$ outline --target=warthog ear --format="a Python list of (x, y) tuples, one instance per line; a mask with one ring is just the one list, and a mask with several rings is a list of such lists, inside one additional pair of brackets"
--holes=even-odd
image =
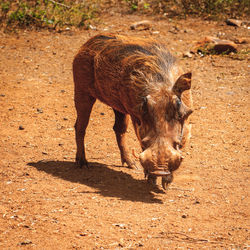
[(183, 91), (188, 90), (191, 88), (191, 81), (192, 73), (190, 72), (188, 73), (186, 73), (180, 76), (175, 83), (172, 89), (173, 92), (179, 97), (180, 97)]

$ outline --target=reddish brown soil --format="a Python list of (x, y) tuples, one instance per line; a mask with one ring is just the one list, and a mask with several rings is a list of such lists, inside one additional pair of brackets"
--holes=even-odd
[[(182, 58), (182, 53), (188, 50), (193, 43), (207, 35), (221, 35), (225, 38), (240, 38), (249, 36), (249, 29), (226, 26), (222, 23), (194, 20), (173, 21), (153, 19), (153, 30), (145, 31), (129, 31), (130, 23), (143, 19), (138, 16), (110, 16), (97, 26), (97, 30), (83, 31), (66, 31), (62, 33), (20, 31), (18, 35), (0, 33), (0, 139), (0, 180), (0, 249), (32, 248), (37, 249), (108, 249), (121, 248), (138, 249), (209, 248), (232, 248), (243, 249), (249, 247), (249, 107), (249, 79), (250, 64), (248, 55), (240, 57), (213, 56)], [(142, 169), (131, 170), (121, 166), (119, 153), (112, 128), (114, 120), (112, 109), (99, 102), (95, 104), (87, 132), (87, 157), (91, 165), (90, 170), (78, 169), (74, 166), (75, 149), (74, 134), (75, 111), (73, 100), (72, 61), (81, 44), (90, 37), (104, 31), (135, 35), (159, 37), (165, 39), (171, 51), (176, 54), (184, 68), (193, 72), (193, 94), (195, 111), (192, 115), (192, 138), (186, 149), (186, 158), (179, 170), (175, 174), (175, 179), (165, 193), (162, 188), (152, 189), (145, 181)], [(140, 149), (131, 125), (128, 132), (130, 148), (139, 153)], [(250, 45), (240, 45), (241, 49)]]

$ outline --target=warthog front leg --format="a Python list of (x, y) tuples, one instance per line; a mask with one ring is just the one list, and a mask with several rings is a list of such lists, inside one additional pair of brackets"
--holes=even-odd
[(94, 104), (96, 99), (88, 95), (78, 94), (76, 94), (75, 99), (75, 105), (77, 113), (77, 117), (75, 125), (75, 136), (77, 148), (76, 159), (76, 163), (80, 168), (84, 167), (88, 167), (88, 164), (85, 155), (85, 151), (84, 140), (86, 129), (88, 125), (90, 115), (93, 105)]
[(129, 116), (122, 113), (118, 111), (114, 110), (115, 116), (115, 123), (113, 128), (115, 132), (116, 136), (117, 143), (120, 150), (122, 166), (125, 162), (127, 164), (129, 168), (136, 168), (134, 161), (132, 161), (129, 157), (129, 156), (125, 140), (126, 140), (126, 133), (128, 125), (129, 120)]

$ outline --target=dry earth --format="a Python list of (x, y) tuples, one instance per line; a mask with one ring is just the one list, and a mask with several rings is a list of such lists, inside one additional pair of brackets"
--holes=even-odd
[[(145, 31), (132, 31), (128, 28), (133, 22), (142, 20), (140, 16), (115, 16), (104, 17), (104, 21), (97, 26), (97, 30), (81, 31), (69, 30), (61, 33), (21, 31), (16, 35), (0, 33), (0, 159), (0, 249), (123, 249), (172, 249), (176, 248), (205, 249), (245, 249), (249, 247), (249, 110), (250, 63), (248, 54), (242, 57), (213, 56), (182, 58), (182, 53), (188, 50), (194, 42), (208, 35), (232, 39), (250, 36), (247, 28), (235, 28), (222, 23), (194, 20), (170, 21), (166, 19), (152, 19), (153, 29)], [(195, 111), (192, 115), (192, 138), (186, 149), (186, 157), (180, 169), (176, 172), (174, 181), (165, 193), (161, 188), (152, 189), (145, 181), (142, 169), (131, 170), (121, 166), (118, 150), (112, 128), (114, 120), (112, 109), (99, 102), (95, 103), (87, 133), (87, 156), (91, 166), (90, 170), (78, 169), (74, 166), (75, 149), (74, 132), (75, 113), (73, 99), (72, 61), (81, 44), (93, 35), (105, 31), (132, 35), (149, 36), (165, 39), (171, 51), (178, 56), (183, 67), (193, 72), (193, 92)], [(128, 132), (130, 148), (140, 152), (139, 146), (131, 125)], [(240, 48), (249, 48), (249, 44), (242, 44)]]

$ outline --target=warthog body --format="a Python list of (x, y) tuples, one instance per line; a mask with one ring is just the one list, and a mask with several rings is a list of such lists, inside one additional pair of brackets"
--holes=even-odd
[(115, 123), (113, 128), (115, 132), (117, 141), (120, 151), (122, 164), (126, 163), (131, 169), (135, 166), (129, 155), (125, 139), (129, 116), (131, 117), (137, 137), (141, 145), (142, 151), (139, 158), (145, 173), (150, 181), (155, 182), (157, 176), (162, 176), (163, 187), (172, 180), (172, 171), (178, 168), (182, 160), (180, 148), (184, 146), (190, 132), (188, 123), (188, 117), (192, 112), (191, 83), (191, 73), (183, 74), (182, 70), (177, 64), (176, 60), (163, 45), (152, 39), (145, 39), (116, 35), (97, 35), (86, 42), (80, 49), (73, 62), (73, 71), (75, 86), (75, 104), (77, 112), (77, 118), (75, 126), (77, 150), (76, 161), (80, 167), (87, 166), (84, 147), (84, 136), (93, 104), (98, 99), (113, 108), (115, 115)]

